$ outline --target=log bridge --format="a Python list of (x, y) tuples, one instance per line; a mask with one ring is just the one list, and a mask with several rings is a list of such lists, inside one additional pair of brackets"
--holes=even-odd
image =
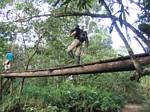
[[(21, 77), (27, 78), (38, 77), (43, 77), (58, 76), (77, 75), (95, 73), (104, 73), (113, 72), (130, 71), (135, 70), (135, 68), (131, 59), (130, 60), (130, 56), (123, 56), (125, 57), (120, 57), (113, 59), (103, 60), (96, 62), (84, 64), (61, 67), (46, 69), (37, 70), (33, 70), (18, 72), (0, 73), (0, 97), (2, 97), (2, 91), (3, 83), (2, 79), (6, 78)], [(145, 53), (143, 54), (139, 54), (135, 55), (135, 56), (141, 65), (146, 65), (150, 64), (150, 55)], [(13, 85), (12, 83), (11, 85)]]

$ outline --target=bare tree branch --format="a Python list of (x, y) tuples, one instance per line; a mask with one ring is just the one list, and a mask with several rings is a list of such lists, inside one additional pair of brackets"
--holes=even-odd
[(58, 5), (56, 4), (59, 4), (60, 0), (58, 0), (54, 3), (53, 7), (54, 5), (54, 7)]

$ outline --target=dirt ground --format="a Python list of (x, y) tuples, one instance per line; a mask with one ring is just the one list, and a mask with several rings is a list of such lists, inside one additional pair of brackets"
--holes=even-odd
[(122, 108), (121, 112), (150, 112), (150, 107), (148, 106), (143, 106), (135, 104), (129, 104), (125, 105), (123, 109)]

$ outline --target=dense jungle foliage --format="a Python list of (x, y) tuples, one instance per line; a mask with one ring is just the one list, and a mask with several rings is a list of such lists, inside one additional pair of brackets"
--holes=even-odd
[[(133, 56), (134, 52), (131, 41), (133, 39), (139, 43), (139, 48), (142, 48), (144, 53), (149, 52), (150, 44), (149, 40), (150, 28), (149, 24), (150, 20), (150, 4), (149, 0), (127, 0), (127, 3), (122, 0), (43, 0), (16, 0), (12, 2), (11, 0), (0, 1), (0, 56), (0, 73), (4, 71), (3, 63), (6, 53), (10, 48), (13, 52), (15, 57), (11, 71), (20, 71), (51, 68), (74, 65), (76, 60), (68, 64), (66, 50), (67, 46), (72, 42), (73, 38), (69, 36), (70, 30), (78, 24), (83, 27), (88, 32), (89, 40), (89, 45), (87, 48), (83, 44), (81, 56), (81, 64), (86, 63), (115, 58), (127, 55)], [(149, 75), (141, 77), (139, 81), (131, 81), (130, 78), (134, 73), (136, 71), (129, 71), (125, 72), (119, 72), (96, 74), (92, 74), (72, 76), (43, 77), (33, 78), (25, 78), (22, 95), (20, 92), (22, 78), (14, 78), (13, 93), (10, 94), (10, 90), (9, 83), (4, 86), (2, 99), (0, 102), (0, 112), (118, 112), (127, 104), (138, 104), (143, 106), (143, 112), (149, 112), (150, 98), (150, 79)], [(110, 33), (116, 30), (126, 46), (121, 46), (118, 50), (112, 47), (114, 37), (111, 37)], [(130, 23), (130, 17), (129, 10), (133, 8), (126, 5), (128, 4), (135, 5), (138, 9), (138, 16), (134, 23)], [(111, 24), (106, 26), (103, 22), (108, 20), (106, 19), (111, 19)]]

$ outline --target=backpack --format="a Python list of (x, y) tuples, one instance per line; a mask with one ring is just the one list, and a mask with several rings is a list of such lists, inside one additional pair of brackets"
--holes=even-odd
[(82, 42), (86, 41), (88, 39), (87, 34), (87, 32), (82, 30), (80, 30), (80, 35), (79, 40)]

